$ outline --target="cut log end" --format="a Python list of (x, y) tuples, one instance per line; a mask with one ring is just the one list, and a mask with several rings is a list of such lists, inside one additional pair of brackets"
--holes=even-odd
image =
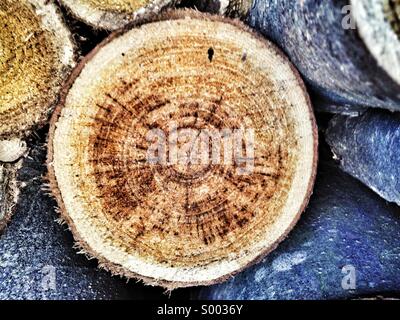
[[(177, 11), (162, 15), (157, 20), (135, 28), (114, 34), (86, 57), (73, 73), (64, 96), (52, 119), (48, 160), (51, 186), (62, 213), (80, 246), (111, 272), (141, 279), (148, 283), (172, 288), (216, 283), (225, 279), (258, 260), (276, 247), (298, 220), (308, 201), (315, 177), (317, 153), (317, 133), (310, 103), (301, 79), (288, 60), (269, 42), (259, 37), (240, 23), (189, 11)], [(206, 149), (206, 161), (196, 161), (199, 139), (205, 133), (212, 135), (211, 149)], [(154, 140), (164, 136), (156, 163), (151, 157)], [(228, 152), (230, 141), (243, 152), (242, 156)], [(244, 134), (239, 143), (234, 138), (238, 132)]]
[(58, 13), (55, 5), (48, 1), (40, 0), (17, 1), (13, 0), (2, 0), (0, 4), (0, 24), (2, 28), (0, 35), (0, 139), (24, 136), (34, 127), (45, 122), (56, 102), (64, 78), (74, 65), (74, 49), (70, 37), (70, 33), (64, 25)]
[(351, 0), (353, 8), (352, 12), (356, 22), (360, 34), (371, 53), (375, 58), (382, 69), (395, 81), (400, 85), (400, 0), (383, 0), (379, 1), (369, 0)]
[(140, 19), (144, 19), (159, 12), (164, 9), (179, 3), (182, 0), (109, 0), (105, 1), (101, 0), (61, 0), (64, 6), (76, 17), (92, 27), (111, 31), (119, 29), (134, 21)]
[(239, 18), (243, 19), (247, 18), (251, 8), (253, 0), (195, 0), (194, 5), (199, 11), (206, 12), (216, 14), (220, 14), (232, 18)]

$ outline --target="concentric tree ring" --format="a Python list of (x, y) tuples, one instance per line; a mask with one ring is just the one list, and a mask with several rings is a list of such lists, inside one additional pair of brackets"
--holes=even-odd
[(2, 29), (0, 35), (0, 140), (17, 137), (21, 138), (30, 132), (33, 128), (46, 122), (50, 113), (57, 101), (59, 92), (65, 79), (74, 65), (74, 48), (69, 31), (65, 27), (55, 5), (51, 2), (43, 0), (29, 0), (25, 1), (9, 0), (2, 0), (0, 4), (0, 25)]
[[(190, 11), (175, 11), (161, 16), (155, 21), (113, 34), (93, 51), (75, 70), (64, 92), (63, 98), (52, 119), (48, 158), (51, 186), (60, 206), (63, 218), (67, 221), (79, 245), (112, 272), (170, 288), (216, 283), (225, 279), (266, 255), (281, 241), (295, 224), (308, 201), (315, 177), (317, 153), (317, 133), (310, 102), (301, 79), (290, 63), (276, 47), (237, 22)], [(201, 149), (197, 143), (205, 131), (222, 144), (220, 149), (212, 149), (217, 144), (212, 140), (210, 149)], [(192, 150), (208, 150), (197, 153), (210, 161), (197, 161)], [(164, 142), (158, 152), (152, 153), (155, 140)], [(223, 156), (225, 150), (233, 150), (233, 155)], [(229, 140), (239, 148), (229, 149)], [(187, 137), (195, 136), (194, 140), (188, 145)], [(218, 163), (212, 155), (221, 155)]]

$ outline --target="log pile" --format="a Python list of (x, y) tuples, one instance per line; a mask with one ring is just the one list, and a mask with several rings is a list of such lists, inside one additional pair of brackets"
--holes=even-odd
[[(370, 272), (360, 274), (363, 282), (376, 284), (376, 293), (400, 291), (396, 238), (400, 231), (400, 4), (399, 0), (269, 0), (52, 0), (1, 0), (0, 9), (0, 155), (0, 279), (11, 279), (9, 288), (1, 281), (0, 298), (80, 298), (70, 290), (81, 290), (80, 283), (87, 282), (96, 287), (82, 293), (82, 298), (117, 298), (129, 296), (132, 289), (114, 281), (110, 274), (170, 290), (183, 287), (208, 286), (192, 296), (213, 299), (247, 299), (348, 298), (352, 295), (338, 290), (336, 280), (345, 260), (350, 265), (367, 265)], [(62, 271), (61, 284), (72, 288), (55, 293), (29, 288), (23, 292), (16, 289), (26, 280), (13, 277), (14, 268), (29, 278), (43, 271), (46, 258)], [(77, 250), (98, 263), (86, 264), (73, 255), (72, 242)], [(370, 286), (358, 285), (356, 295), (375, 294)], [(318, 182), (314, 188), (318, 157), (322, 159)], [(69, 231), (51, 222), (56, 217)], [(37, 254), (30, 252), (29, 246), (40, 247)], [(383, 275), (385, 282), (380, 283), (375, 274)], [(97, 265), (110, 272), (94, 271)], [(376, 252), (381, 252), (380, 260), (373, 259)], [(62, 260), (67, 255), (71, 265)]]
[(74, 45), (72, 41), (70, 32), (64, 24), (58, 8), (53, 3), (42, 0), (17, 1), (13, 0), (5, 0), (0, 3), (0, 24), (2, 28), (0, 35), (0, 120), (0, 180), (2, 181), (0, 189), (0, 230), (10, 216), (19, 192), (18, 191), (15, 173), (20, 164), (19, 159), (26, 155), (26, 143), (22, 140), (36, 129), (46, 124), (47, 120), (57, 101), (62, 84), (74, 65)]

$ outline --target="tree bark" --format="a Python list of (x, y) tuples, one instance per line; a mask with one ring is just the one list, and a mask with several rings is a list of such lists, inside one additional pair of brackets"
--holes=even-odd
[(346, 22), (346, 17), (342, 10), (350, 3), (344, 0), (332, 1), (305, 0), (301, 1), (281, 0), (266, 1), (262, 0), (254, 0), (248, 19), (249, 24), (254, 27), (279, 45), (288, 55), (304, 77), (314, 90), (324, 98), (342, 105), (359, 107), (363, 106), (385, 108), (392, 111), (400, 111), (400, 86), (378, 64), (360, 36), (358, 29), (345, 29), (342, 24)]
[(340, 162), (342, 169), (348, 173), (361, 181), (388, 201), (400, 204), (400, 114), (390, 114), (386, 112), (373, 110), (366, 113), (361, 116), (357, 117), (335, 116), (331, 121), (328, 129), (326, 135), (327, 140), (330, 145), (335, 156)]

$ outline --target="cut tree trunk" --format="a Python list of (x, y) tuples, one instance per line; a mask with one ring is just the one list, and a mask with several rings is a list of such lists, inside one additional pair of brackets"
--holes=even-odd
[[(144, 25), (115, 33), (88, 55), (76, 69), (65, 87), (63, 97), (52, 119), (49, 142), (48, 164), (52, 191), (58, 201), (62, 215), (69, 225), (80, 247), (114, 273), (143, 280), (147, 284), (163, 286), (169, 288), (211, 284), (224, 280), (255, 262), (275, 248), (295, 224), (307, 203), (313, 187), (317, 158), (317, 131), (308, 95), (298, 73), (278, 49), (239, 22), (188, 11), (177, 11), (167, 13)], [(200, 152), (200, 159), (192, 156), (204, 132), (212, 133), (212, 151)], [(164, 132), (168, 138), (158, 151), (158, 160), (152, 156), (154, 133), (159, 139)], [(231, 140), (242, 132), (247, 140)], [(185, 140), (189, 131), (195, 140)], [(231, 149), (229, 141), (237, 147)]]
[(189, 3), (202, 12), (206, 12), (214, 14), (220, 14), (232, 18), (246, 18), (250, 11), (253, 0), (194, 0)]
[(0, 3), (0, 24), (2, 28), (0, 36), (0, 140), (15, 137), (20, 138), (27, 135), (32, 129), (45, 123), (57, 101), (59, 92), (64, 80), (74, 65), (74, 48), (69, 31), (64, 25), (55, 5), (48, 1), (42, 0), (29, 0), (25, 1), (3, 0)]
[(73, 15), (87, 24), (95, 28), (107, 30), (115, 30), (123, 27), (132, 22), (143, 19), (158, 13), (162, 10), (173, 6), (182, 1), (180, 0), (97, 0), (59, 0)]
[(340, 162), (342, 169), (364, 183), (388, 201), (397, 203), (400, 206), (400, 114), (391, 114), (386, 112), (373, 110), (367, 112), (361, 116), (357, 117), (335, 116), (331, 121), (326, 134), (327, 141), (330, 145), (335, 156)]
[(46, 123), (50, 114), (58, 100), (62, 84), (74, 65), (74, 48), (70, 33), (64, 25), (55, 5), (49, 1), (37, 0), (18, 1), (14, 0), (1, 0), (0, 5), (0, 24), (2, 28), (0, 35), (0, 195), (0, 228), (4, 227), (10, 216), (18, 194), (16, 179), (16, 172), (20, 163), (19, 159), (27, 154), (27, 147), (23, 139), (35, 129)]
[[(396, 111), (400, 111), (400, 24), (399, 20), (400, 4), (399, 0), (356, 0), (352, 1), (340, 0), (329, 0), (325, 1), (309, 0), (296, 1), (290, 0), (254, 0), (247, 18), (249, 24), (261, 32), (284, 50), (316, 93), (329, 102), (323, 104), (328, 107), (323, 111), (348, 112), (349, 107), (376, 107)], [(209, 0), (198, 0), (198, 3), (209, 3)], [(335, 105), (346, 107), (334, 110)], [(221, 5), (230, 0), (218, 1)]]

